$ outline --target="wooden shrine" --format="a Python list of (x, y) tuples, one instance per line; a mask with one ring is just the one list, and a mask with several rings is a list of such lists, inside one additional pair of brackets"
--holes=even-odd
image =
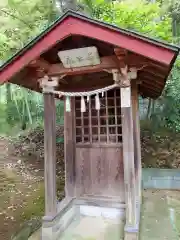
[[(8, 81), (33, 90), (43, 93), (44, 97), (45, 177), (45, 215), (43, 219), (42, 239), (57, 239), (55, 233), (61, 229), (62, 223), (53, 225), (57, 218), (63, 214), (68, 205), (74, 201), (85, 199), (91, 202), (108, 205), (116, 204), (125, 210), (125, 239), (138, 239), (141, 199), (141, 155), (138, 104), (138, 96), (154, 98), (160, 97), (170, 71), (179, 52), (178, 47), (159, 42), (136, 33), (119, 28), (115, 26), (100, 22), (79, 14), (69, 11), (59, 19), (51, 26), (3, 65), (0, 69), (0, 80), (2, 84)], [(65, 110), (64, 117), (65, 159), (65, 199), (57, 204), (56, 191), (56, 114), (55, 101), (64, 98)]]

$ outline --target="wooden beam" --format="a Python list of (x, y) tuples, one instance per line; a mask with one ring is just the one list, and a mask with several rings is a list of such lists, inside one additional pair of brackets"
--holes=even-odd
[(44, 93), (44, 142), (45, 164), (44, 162), (45, 168), (44, 174), (45, 186), (45, 218), (48, 219), (53, 219), (57, 213), (57, 209), (56, 188), (56, 112), (54, 95), (49, 93)]
[(136, 83), (134, 82), (132, 82), (131, 89), (132, 89), (131, 93), (132, 99), (132, 106), (133, 124), (133, 130), (134, 148), (134, 155), (135, 165), (136, 175), (137, 193), (137, 201), (140, 201), (141, 203), (141, 178), (142, 174), (141, 155), (141, 148), (140, 129), (140, 125), (139, 108), (138, 89), (138, 87)]
[(145, 88), (141, 85), (139, 88), (139, 94), (144, 98), (146, 98), (151, 97), (149, 98), (155, 99), (160, 96), (161, 93), (160, 92), (157, 96), (157, 93), (153, 92), (146, 88)]
[(33, 79), (27, 78), (26, 77), (26, 81), (23, 81), (20, 77), (17, 81), (16, 79), (12, 81), (11, 82), (11, 83), (16, 84), (22, 87), (27, 88), (33, 91), (40, 92), (41, 92), (41, 89), (39, 88), (39, 84), (37, 84), (37, 81)]
[(164, 78), (159, 78), (161, 77), (154, 76), (149, 73), (150, 74), (146, 73), (148, 72), (142, 71), (138, 73), (138, 78), (142, 79), (145, 78), (150, 81), (152, 85), (156, 85), (156, 84), (160, 87), (162, 87), (164, 84)]
[(149, 89), (149, 85), (148, 87), (143, 85), (142, 83), (139, 87), (139, 88), (146, 96), (147, 97), (151, 97), (148, 95), (155, 96), (160, 96), (161, 95), (161, 91), (159, 90), (158, 92), (157, 90), (155, 91), (150, 88)]
[(46, 71), (48, 71), (48, 69), (49, 69), (51, 64), (47, 62), (47, 61), (42, 58), (37, 58), (39, 59), (34, 60), (29, 63), (29, 66), (36, 68), (40, 68)]
[(151, 84), (155, 89), (158, 85), (158, 88), (163, 89), (164, 87), (165, 82), (164, 79), (155, 77), (152, 76), (152, 77), (146, 74), (139, 74), (138, 77), (143, 80), (146, 81), (148, 81), (150, 85)]
[(49, 76), (66, 75), (76, 75), (99, 72), (103, 71), (105, 69), (111, 69), (116, 68), (123, 67), (127, 64), (129, 66), (138, 64), (138, 67), (142, 67), (145, 65), (147, 65), (143, 57), (142, 59), (139, 57), (137, 62), (135, 58), (128, 58), (127, 52), (125, 50), (115, 49), (115, 55), (102, 57), (100, 59), (100, 64), (93, 66), (87, 66), (83, 67), (71, 68), (69, 69), (64, 67), (62, 63), (52, 64), (49, 63), (45, 60), (41, 58), (31, 62), (30, 65), (37, 68), (39, 72), (45, 71)]
[(119, 66), (120, 68), (124, 68), (127, 64), (127, 55), (128, 53), (126, 49), (116, 48), (115, 47), (114, 52), (118, 60)]
[(79, 35), (105, 42), (108, 44), (123, 48), (141, 55), (160, 63), (161, 64), (165, 64), (170, 71), (172, 61), (178, 52), (178, 48), (170, 49), (165, 46), (161, 46), (154, 41), (150, 42), (150, 41), (137, 35), (130, 34), (120, 30), (113, 29), (110, 27), (101, 26), (101, 24), (97, 24), (88, 20), (84, 20), (78, 17), (69, 16), (58, 22), (50, 29), (49, 28), (48, 34), (45, 34), (38, 39), (30, 48), (30, 45), (22, 51), (17, 55), (7, 64), (2, 67), (0, 73), (0, 83), (10, 80), (12, 77), (14, 75), (22, 69), (29, 64), (29, 62), (36, 58), (47, 51), (48, 49), (52, 49), (57, 43), (61, 42), (65, 39), (73, 35)]
[(141, 86), (148, 90), (149, 91), (153, 92), (155, 94), (159, 93), (158, 94), (160, 93), (162, 88), (155, 86), (145, 79), (142, 79), (144, 80), (140, 80), (143, 82), (139, 85)]
[(167, 72), (166, 71), (159, 73), (161, 72), (157, 69), (152, 67), (148, 67), (150, 66), (143, 68), (142, 71), (143, 73), (147, 73), (156, 77), (164, 79), (167, 74)]
[[(143, 69), (145, 70), (139, 71), (139, 75), (142, 76), (147, 76), (152, 79), (155, 79), (156, 82), (161, 82), (159, 83), (164, 82), (165, 76), (165, 74), (163, 75), (158, 74), (157, 72), (157, 75), (155, 70), (154, 72), (148, 71), (148, 69)], [(156, 79), (159, 79), (159, 81), (156, 81)]]
[(74, 83), (71, 87), (71, 85), (61, 85), (61, 88), (58, 90), (63, 91), (79, 92), (87, 91), (91, 91), (101, 88), (103, 88), (109, 85), (110, 84), (112, 84), (112, 82), (106, 82), (106, 78), (104, 83), (95, 84), (94, 82), (92, 85), (89, 85), (79, 84), (79, 87), (77, 83), (75, 88)]
[[(132, 67), (132, 66), (136, 67), (142, 71), (143, 72), (144, 71), (150, 74), (155, 75), (151, 70), (150, 66), (151, 62), (143, 57), (134, 54), (134, 58), (133, 55), (128, 53), (123, 49), (115, 48), (114, 51), (115, 51), (115, 55), (103, 57), (101, 58), (101, 62), (99, 65), (74, 68), (69, 69), (65, 68), (64, 67), (62, 63), (52, 64), (51, 64), (42, 58), (37, 59), (32, 61), (29, 63), (29, 67), (36, 69), (37, 74), (36, 72), (38, 78), (42, 77), (42, 74), (48, 74), (49, 76), (66, 75), (73, 75), (90, 73), (94, 73), (103, 71), (104, 69), (123, 68), (127, 65), (128, 67)], [(165, 77), (166, 73), (164, 70), (164, 76), (162, 72), (161, 75), (157, 75), (157, 77)], [(154, 69), (154, 71), (158, 71), (158, 69)], [(141, 74), (141, 72), (138, 73)]]
[(66, 112), (66, 110), (64, 110), (64, 133), (65, 139), (64, 143), (65, 153), (64, 159), (65, 157), (65, 191), (66, 197), (74, 197), (75, 193), (75, 121), (75, 98), (71, 98), (71, 112)]
[(157, 69), (159, 71), (164, 71), (162, 72), (166, 71), (167, 73), (167, 65), (166, 65), (162, 63), (156, 62), (158, 61), (153, 61), (148, 58), (141, 55), (135, 54), (137, 53), (128, 52), (127, 58), (127, 62), (131, 65), (135, 67), (136, 66), (141, 68), (140, 66), (147, 68), (145, 67), (153, 67)]
[(131, 88), (132, 87), (128, 86), (124, 88), (121, 88), (121, 104), (122, 126), (122, 132), (123, 154), (124, 173), (125, 191), (125, 197), (127, 206), (126, 209), (126, 227), (130, 227), (135, 228), (137, 221), (136, 200), (136, 187), (135, 174), (134, 155), (134, 151), (133, 130), (133, 121), (132, 116), (131, 95)]
[(73, 75), (80, 74), (78, 75), (90, 73), (99, 72), (103, 71), (104, 69), (108, 69), (117, 68), (117, 61), (115, 56), (111, 56), (109, 57), (103, 57), (100, 59), (101, 63), (97, 65), (93, 66), (88, 66), (73, 68), (66, 68), (62, 65), (64, 64), (52, 64), (49, 69), (48, 74), (49, 76), (66, 75)]
[(161, 91), (163, 86), (164, 86), (164, 84), (162, 85), (163, 84), (158, 84), (155, 80), (155, 84), (152, 80), (153, 79), (149, 80), (151, 79), (146, 79), (145, 77), (141, 76), (141, 79), (139, 76), (139, 78), (141, 82), (140, 86), (141, 85), (142, 85), (146, 86), (155, 92), (157, 92)]

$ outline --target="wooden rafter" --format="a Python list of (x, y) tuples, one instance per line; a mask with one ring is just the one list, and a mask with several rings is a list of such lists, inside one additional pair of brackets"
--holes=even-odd
[[(62, 89), (66, 89), (67, 91), (72, 88), (75, 91), (81, 87), (75, 85), (81, 83), (82, 87), (81, 89), (83, 92), (83, 88), (86, 88), (86, 90), (89, 90), (89, 85), (87, 82), (85, 85), (83, 74), (86, 74), (86, 80), (90, 79), (92, 75), (92, 79), (95, 76), (90, 74), (97, 74), (98, 82), (95, 87), (94, 86), (92, 81), (89, 82), (92, 88), (103, 87), (109, 83), (111, 76), (100, 73), (106, 69), (108, 70), (122, 67), (126, 65), (130, 68), (131, 67), (135, 67), (140, 70), (138, 72), (138, 77), (141, 81), (141, 89), (145, 90), (143, 89), (146, 84), (149, 94), (153, 93), (159, 96), (160, 92), (158, 89), (160, 89), (164, 87), (163, 75), (165, 74), (166, 70), (165, 66), (159, 66), (145, 58), (119, 48), (114, 48), (115, 55), (109, 56), (101, 57), (101, 61), (100, 65), (69, 69), (65, 68), (61, 62), (54, 64), (50, 63), (41, 57), (37, 59), (30, 62), (26, 71), (28, 75), (24, 78), (31, 80), (25, 83), (22, 83), (23, 79), (18, 83), (24, 86), (37, 91), (38, 89), (37, 79), (42, 77), (46, 74), (50, 76), (68, 76), (71, 78), (64, 78), (59, 81)], [(36, 86), (31, 87), (33, 81)], [(150, 81), (153, 76), (154, 81)], [(100, 84), (101, 77), (103, 82)], [(71, 82), (71, 88), (68, 83)], [(82, 81), (84, 83), (82, 86)], [(159, 88), (156, 90), (154, 89)]]
[(48, 72), (49, 69), (51, 65), (45, 60), (43, 58), (39, 58), (39, 59), (34, 60), (29, 63), (29, 66), (39, 70), (39, 71)]
[(105, 70), (106, 69), (111, 69), (123, 67), (127, 64), (129, 68), (137, 65), (137, 68), (142, 68), (142, 70), (144, 66), (148, 66), (147, 60), (146, 62), (144, 58), (139, 58), (139, 59), (138, 63), (135, 58), (128, 56), (125, 51), (117, 52), (120, 51), (116, 49), (117, 57), (116, 55), (101, 57), (100, 60), (101, 63), (97, 65), (93, 66), (80, 67), (74, 68), (65, 68), (62, 63), (52, 64), (51, 64), (42, 58), (36, 59), (38, 60), (32, 61), (29, 65), (29, 67), (33, 67), (37, 70), (37, 74), (41, 75), (43, 71), (45, 73), (43, 74), (48, 74), (49, 76), (68, 75), (80, 75), (89, 73), (100, 72)]
[(139, 74), (139, 77), (140, 79), (148, 81), (151, 85), (152, 83), (152, 87), (153, 85), (155, 89), (156, 87), (161, 88), (164, 86), (164, 82), (162, 78), (154, 77), (154, 82), (152, 82), (152, 78), (147, 74)]
[[(30, 70), (34, 71), (37, 79), (48, 73), (50, 67), (55, 68), (50, 63), (57, 63), (59, 59), (56, 53), (60, 50), (65, 50), (93, 45), (100, 49), (100, 56), (108, 56), (113, 53), (113, 48), (115, 48), (115, 52), (117, 56), (117, 60), (121, 56), (124, 60), (120, 63), (125, 64), (129, 67), (143, 68), (148, 71), (152, 71), (157, 72), (159, 76), (162, 74), (161, 82), (166, 81), (167, 77), (178, 54), (180, 49), (177, 47), (155, 41), (157, 40), (150, 39), (133, 32), (122, 29), (100, 22), (94, 20), (77, 14), (68, 13), (67, 15), (59, 19), (54, 25), (49, 28), (41, 35), (35, 39), (18, 53), (6, 62), (0, 69), (0, 82), (3, 83), (7, 81), (19, 83), (19, 78), (22, 79), (24, 85), (28, 87), (27, 78), (30, 80), (31, 84), (33, 84), (29, 75), (24, 79), (23, 74), (19, 74), (22, 70), (30, 68)], [(147, 72), (153, 82), (157, 75), (153, 76)], [(42, 60), (39, 63), (39, 57), (42, 58), (42, 55), (47, 61)], [(72, 71), (67, 73), (72, 76)], [(32, 86), (33, 90), (36, 86)], [(39, 67), (34, 67), (39, 64)], [(160, 93), (161, 93), (163, 88), (161, 88)], [(149, 65), (145, 67), (142, 65)], [(85, 70), (81, 73), (84, 74)], [(34, 59), (38, 59), (35, 62)]]
[(149, 97), (150, 97), (154, 98), (152, 97), (156, 98), (159, 94), (161, 92), (156, 90), (156, 92), (155, 93), (153, 88), (153, 90), (148, 88), (143, 85), (140, 85), (140, 92), (139, 92), (143, 97), (147, 97), (148, 92), (149, 93)]
[(144, 85), (148, 87), (146, 88), (156, 91), (154, 92), (159, 92), (158, 89), (154, 89), (154, 87), (153, 83), (150, 82), (144, 78), (141, 80), (141, 84), (139, 85), (143, 85), (144, 87)]
[(160, 73), (156, 70), (157, 71), (153, 70), (155, 71), (150, 70), (147, 68), (145, 69), (144, 69), (140, 71), (139, 70), (139, 74), (143, 74), (141, 75), (145, 74), (143, 75), (147, 75), (147, 74), (151, 76), (151, 78), (154, 78), (152, 77), (160, 79), (164, 79), (164, 75)]

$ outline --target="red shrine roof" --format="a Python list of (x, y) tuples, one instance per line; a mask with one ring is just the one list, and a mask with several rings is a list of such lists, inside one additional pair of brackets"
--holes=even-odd
[[(68, 11), (41, 34), (32, 41), (0, 67), (0, 84), (9, 81), (36, 91), (41, 91), (39, 88), (38, 79), (49, 72), (49, 69), (56, 69), (58, 64), (62, 64), (58, 57), (57, 53), (62, 50), (91, 46), (96, 46), (98, 50), (100, 57), (109, 57), (114, 55), (114, 48), (124, 49), (127, 53), (126, 60), (128, 67), (136, 67), (138, 70), (138, 81), (140, 79), (139, 92), (142, 96), (155, 98), (160, 96), (165, 85), (167, 78), (176, 59), (179, 53), (179, 47), (164, 43), (131, 31), (120, 28), (116, 26), (92, 19), (88, 17), (72, 11)], [(77, 76), (67, 76), (62, 84), (61, 89), (76, 89), (78, 84), (81, 90), (90, 87), (90, 84), (95, 87), (99, 85), (103, 86), (104, 83), (109, 83), (110, 75), (107, 73), (94, 73)], [(89, 84), (85, 85), (85, 81), (81, 81), (84, 79), (89, 79)]]

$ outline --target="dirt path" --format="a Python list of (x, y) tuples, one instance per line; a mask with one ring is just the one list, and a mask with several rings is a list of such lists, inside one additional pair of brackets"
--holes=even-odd
[[(4, 139), (0, 139), (0, 224), (0, 240), (8, 240), (12, 237), (10, 236), (17, 231), (22, 223), (27, 219), (29, 219), (33, 216), (40, 215), (43, 210), (43, 205), (42, 201), (43, 197), (42, 181), (42, 177), (38, 176), (37, 172), (34, 174), (28, 170), (26, 166), (21, 159), (11, 156), (8, 157), (8, 142)], [(41, 206), (38, 205), (38, 204), (40, 200)]]
[[(33, 217), (42, 216), (44, 212), (44, 186), (42, 174), (43, 170), (42, 162), (38, 162), (36, 158), (25, 161), (13, 156), (8, 156), (8, 148), (7, 150), (8, 142), (4, 139), (0, 139), (0, 224), (0, 240), (9, 240), (14, 233), (19, 230), (21, 224)], [(170, 221), (169, 212), (169, 207), (167, 204), (167, 196), (172, 197), (175, 199), (180, 200), (180, 191), (153, 191), (149, 190), (144, 192), (141, 221), (141, 240), (166, 240), (177, 240), (177, 236), (174, 231)], [(58, 185), (62, 191), (60, 184)], [(20, 239), (26, 239), (25, 237)]]

